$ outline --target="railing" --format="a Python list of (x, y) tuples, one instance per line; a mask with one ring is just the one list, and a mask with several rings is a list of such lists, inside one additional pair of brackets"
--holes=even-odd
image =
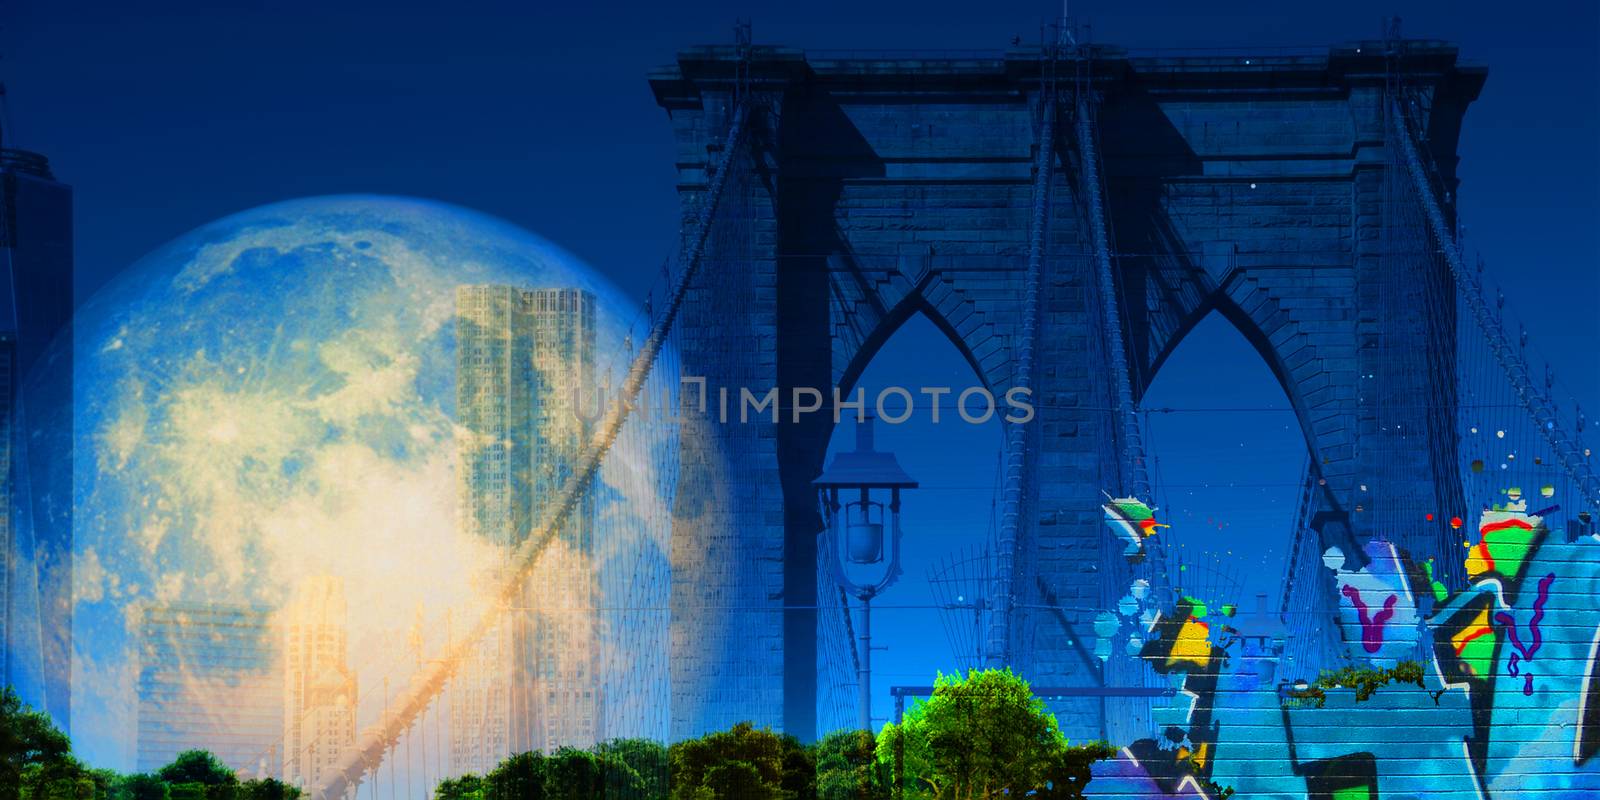
[(808, 61), (974, 61), (978, 60), (1001, 61), (1007, 59), (1007, 51), (998, 49), (806, 49), (804, 53)]

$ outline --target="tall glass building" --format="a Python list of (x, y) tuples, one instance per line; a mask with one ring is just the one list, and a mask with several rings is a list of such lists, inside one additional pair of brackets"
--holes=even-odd
[(158, 769), (186, 749), (207, 749), (244, 777), (281, 776), (284, 727), (284, 678), (278, 638), (269, 609), (194, 603), (143, 607), (139, 628), (140, 656), (137, 678), (137, 769), (142, 772)]
[[(457, 289), (457, 412), (461, 433), (458, 506), (464, 531), (501, 547), (503, 569), (510, 569), (513, 551), (531, 534), (571, 476), (592, 427), (578, 415), (575, 393), (594, 386), (596, 306), (592, 293), (576, 289), (528, 289), (506, 286), (464, 286)], [(496, 630), (458, 674), (451, 700), (452, 765), (456, 771), (484, 771), (509, 753), (591, 745), (601, 738), (602, 686), (597, 676), (599, 657), (595, 618), (594, 505), (591, 495), (568, 520)], [(489, 575), (485, 585), (499, 585), (498, 575)]]
[[(72, 607), (71, 456), (72, 353), (69, 321), (73, 306), (72, 189), (54, 179), (45, 157), (25, 151), (0, 147), (0, 351), (0, 514), (0, 682), (15, 687), (25, 703), (47, 712), (61, 729), (70, 728)], [(28, 436), (49, 424), (51, 436)], [(67, 337), (55, 348), (48, 347), (56, 337)]]

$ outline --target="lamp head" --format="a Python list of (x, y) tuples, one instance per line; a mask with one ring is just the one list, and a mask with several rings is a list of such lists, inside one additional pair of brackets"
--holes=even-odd
[(812, 483), (819, 488), (898, 489), (916, 488), (919, 484), (903, 470), (892, 453), (874, 450), (873, 417), (868, 415), (856, 425), (856, 450), (836, 454), (829, 467)]

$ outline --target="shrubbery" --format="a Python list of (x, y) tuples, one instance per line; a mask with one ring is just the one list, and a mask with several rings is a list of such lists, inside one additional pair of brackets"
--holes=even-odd
[(904, 786), (904, 798), (935, 800), (948, 797), (979, 798), (1032, 796), (1038, 798), (1079, 798), (1090, 777), (1089, 768), (1094, 761), (1113, 756), (1115, 751), (1103, 742), (1073, 747), (1059, 730), (1056, 721), (1023, 680), (1007, 670), (972, 671), (965, 679), (940, 675), (931, 698), (912, 707), (902, 725), (886, 725), (876, 741), (877, 761), (892, 770), (892, 782)]
[[(549, 754), (525, 753), (507, 758), (486, 775), (466, 775), (440, 782), (432, 796), (437, 800), (857, 800), (1031, 797), (1047, 800), (1080, 798), (1093, 761), (1114, 755), (1106, 744), (1070, 745), (1027, 683), (1008, 671), (989, 670), (962, 677), (939, 676), (933, 696), (912, 706), (902, 724), (887, 724), (876, 737), (869, 731), (838, 731), (813, 744), (748, 723), (669, 746), (643, 739), (614, 740), (587, 750), (563, 748)], [(224, 763), (203, 750), (186, 751), (154, 774), (119, 775), (108, 770), (90, 770), (71, 756), (69, 741), (43, 715), (26, 709), (9, 689), (0, 698), (0, 800), (298, 800), (300, 790), (272, 779), (240, 781)]]
[(1352, 688), (1356, 690), (1355, 699), (1359, 702), (1369, 699), (1380, 687), (1392, 683), (1412, 684), (1420, 688), (1424, 686), (1422, 665), (1415, 661), (1400, 661), (1395, 667), (1388, 669), (1349, 666), (1335, 670), (1324, 670), (1307, 689), (1289, 692), (1291, 700), (1295, 705), (1313, 704), (1320, 709), (1326, 702), (1326, 690), (1334, 688)]
[(155, 774), (120, 775), (111, 770), (87, 768), (71, 754), (69, 738), (55, 727), (46, 715), (25, 707), (13, 688), (0, 688), (0, 800), (297, 800), (302, 792), (275, 779), (241, 781), (212, 754), (199, 750), (185, 751)]

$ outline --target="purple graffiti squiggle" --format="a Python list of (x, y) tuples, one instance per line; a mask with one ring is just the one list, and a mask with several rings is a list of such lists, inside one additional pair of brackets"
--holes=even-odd
[(1368, 607), (1361, 597), (1359, 590), (1347, 583), (1342, 589), (1342, 593), (1351, 600), (1357, 612), (1362, 629), (1362, 644), (1367, 653), (1377, 653), (1383, 646), (1383, 624), (1395, 614), (1394, 607), (1398, 599), (1397, 595), (1389, 594), (1384, 603), (1384, 608), (1374, 616), (1370, 617)]
[(1507, 612), (1497, 612), (1494, 617), (1496, 622), (1506, 627), (1508, 639), (1516, 650), (1508, 660), (1508, 674), (1513, 677), (1524, 677), (1523, 695), (1532, 696), (1534, 673), (1519, 670), (1519, 662), (1531, 662), (1542, 645), (1542, 633), (1539, 626), (1544, 616), (1544, 608), (1550, 596), (1550, 588), (1555, 579), (1555, 574), (1551, 573), (1540, 580), (1533, 608), (1533, 614), (1528, 625), (1531, 638), (1529, 646), (1524, 646), (1518, 635), (1515, 618)]

